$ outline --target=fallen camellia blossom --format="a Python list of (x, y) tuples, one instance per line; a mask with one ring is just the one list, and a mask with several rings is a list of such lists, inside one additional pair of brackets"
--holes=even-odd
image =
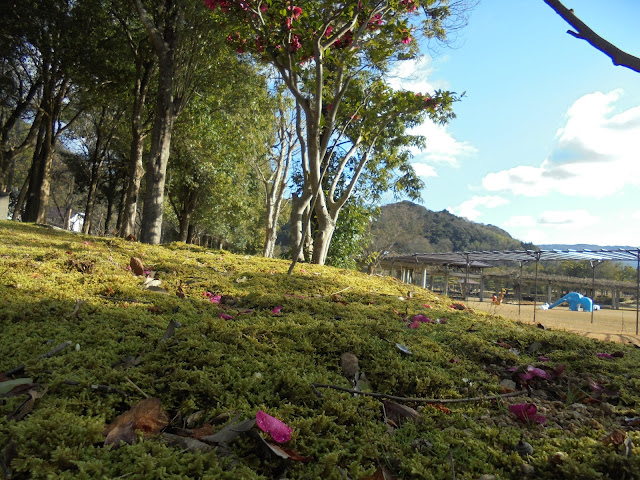
[(417, 314), (411, 319), (415, 322), (424, 323), (433, 323), (433, 320), (426, 316), (421, 314)]
[(515, 415), (519, 420), (529, 423), (538, 423), (544, 425), (546, 424), (546, 417), (537, 414), (537, 408), (534, 404), (530, 403), (524, 403), (522, 404), (515, 404), (509, 406), (509, 411)]
[(266, 433), (270, 434), (274, 441), (278, 443), (287, 443), (291, 438), (292, 429), (280, 420), (264, 412), (259, 410), (256, 415), (256, 422), (259, 428)]
[(608, 353), (596, 353), (597, 357), (601, 359), (613, 359), (616, 358), (612, 355)]
[(222, 295), (215, 295), (208, 291), (203, 293), (203, 296), (209, 298), (210, 302), (218, 304), (221, 302)]
[(272, 314), (277, 315), (279, 315), (281, 311), (283, 308), (283, 306), (277, 306), (272, 309)]
[(420, 322), (414, 320), (414, 321), (408, 324), (408, 328), (414, 329), (418, 329), (420, 325)]

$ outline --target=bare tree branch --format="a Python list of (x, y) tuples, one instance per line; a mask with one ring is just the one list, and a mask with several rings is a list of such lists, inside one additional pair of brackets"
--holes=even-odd
[(614, 65), (626, 67), (636, 72), (640, 73), (640, 58), (625, 52), (601, 37), (592, 30), (576, 16), (573, 10), (566, 7), (558, 0), (544, 0), (545, 3), (551, 7), (554, 11), (577, 31), (568, 30), (567, 33), (579, 39), (583, 39), (595, 48), (611, 58)]

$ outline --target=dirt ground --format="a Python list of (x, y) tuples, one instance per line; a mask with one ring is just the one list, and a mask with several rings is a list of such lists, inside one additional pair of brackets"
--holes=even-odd
[[(640, 336), (636, 335), (636, 310), (616, 310), (604, 309), (593, 312), (593, 323), (591, 323), (591, 313), (571, 311), (565, 306), (554, 308), (550, 310), (540, 310), (538, 304), (535, 314), (535, 323), (540, 323), (550, 329), (562, 329), (597, 339), (613, 341), (624, 343), (633, 343), (640, 346)], [(532, 304), (520, 305), (520, 313), (518, 304), (508, 304), (494, 305), (489, 301), (481, 302), (469, 301), (466, 302), (469, 307), (528, 323), (534, 323), (534, 309)]]

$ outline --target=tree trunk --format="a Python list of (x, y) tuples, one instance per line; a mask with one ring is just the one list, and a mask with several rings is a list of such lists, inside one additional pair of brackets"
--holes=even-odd
[(162, 2), (165, 9), (165, 15), (162, 32), (153, 24), (151, 18), (140, 0), (135, 0), (134, 4), (142, 22), (149, 36), (158, 59), (159, 72), (154, 124), (152, 132), (150, 156), (145, 175), (146, 183), (146, 188), (142, 220), (141, 241), (152, 244), (159, 244), (161, 240), (166, 172), (170, 151), (171, 138), (173, 123), (177, 114), (177, 108), (174, 104), (173, 90), (174, 58), (177, 39), (175, 30), (178, 20), (177, 6), (168, 1)]
[[(300, 196), (294, 195), (292, 198), (292, 205), (290, 217), (290, 245), (292, 252), (292, 257), (295, 256), (300, 244), (304, 242), (302, 237), (304, 228), (305, 213), (308, 209), (311, 198), (309, 194), (304, 193)], [(302, 262), (305, 260), (304, 255), (304, 249), (301, 249), (299, 254), (297, 260)]]
[(19, 193), (18, 197), (12, 216), (12, 221), (17, 221), (19, 216), (20, 216), (24, 205), (27, 192), (29, 187), (31, 176), (31, 168), (27, 175)]
[(187, 242), (188, 238), (188, 234), (190, 226), (190, 222), (191, 212), (188, 212), (183, 209), (179, 218), (179, 237), (178, 241), (183, 242)]
[[(321, 215), (317, 215), (318, 228), (314, 233), (312, 259), (312, 263), (321, 265), (325, 264), (328, 251), (330, 244), (336, 225), (336, 221), (329, 215), (325, 212)], [(318, 209), (316, 207), (316, 214)]]
[(153, 66), (153, 62), (147, 62), (143, 66), (139, 60), (137, 67), (138, 78), (136, 80), (136, 85), (134, 91), (134, 101), (131, 126), (132, 138), (130, 149), (129, 170), (128, 181), (126, 189), (126, 197), (124, 207), (122, 220), (118, 224), (118, 231), (120, 236), (125, 238), (134, 232), (137, 212), (137, 205), (141, 182), (144, 173), (143, 162), (144, 139), (143, 124), (142, 118)]

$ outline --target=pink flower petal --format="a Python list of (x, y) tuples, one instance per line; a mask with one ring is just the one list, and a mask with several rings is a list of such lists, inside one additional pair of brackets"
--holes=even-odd
[(224, 313), (220, 313), (219, 317), (217, 318), (220, 318), (224, 320), (230, 320), (234, 319), (234, 317), (230, 315)]
[(530, 365), (527, 367), (527, 371), (533, 375), (533, 376), (543, 378), (550, 380), (551, 380), (551, 377), (549, 373), (542, 369), (534, 367)]
[(550, 360), (549, 357), (543, 356), (539, 356), (537, 357), (540, 362), (546, 362)]
[(278, 443), (285, 443), (291, 440), (292, 429), (279, 419), (273, 417), (262, 411), (258, 411), (256, 415), (256, 420), (258, 427), (266, 433), (270, 434), (274, 441)]
[(281, 311), (283, 308), (283, 306), (277, 306), (272, 309), (272, 314), (277, 315), (279, 315)]
[(608, 353), (597, 353), (597, 357), (603, 359), (611, 359), (615, 358), (614, 356)]
[(221, 295), (211, 295), (209, 298), (211, 303), (219, 304), (221, 300)]
[(429, 308), (429, 309), (433, 307), (429, 304), (422, 304), (425, 308)]
[(420, 322), (416, 321), (414, 321), (408, 324), (408, 328), (414, 329), (418, 329), (420, 325)]
[(433, 323), (433, 322), (430, 318), (425, 316), (426, 315), (418, 314), (411, 319), (415, 322), (424, 323)]
[(515, 404), (509, 406), (509, 411), (515, 415), (519, 420), (529, 423), (531, 422), (535, 423), (546, 424), (546, 418), (541, 415), (537, 415), (537, 408), (534, 404), (528, 403), (521, 404)]

